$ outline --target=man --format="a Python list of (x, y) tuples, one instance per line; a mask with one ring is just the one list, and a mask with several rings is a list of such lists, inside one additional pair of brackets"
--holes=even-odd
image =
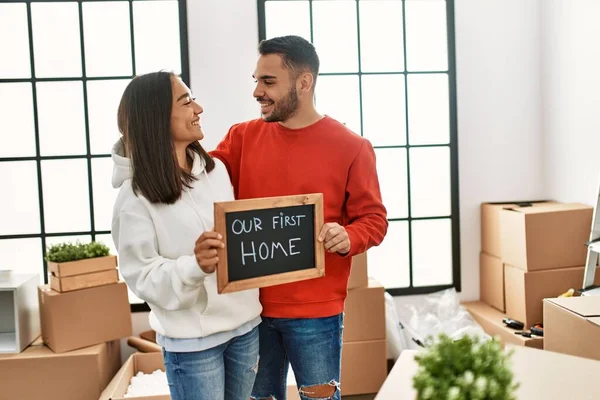
[(285, 36), (262, 41), (259, 46), (260, 54), (254, 76), (257, 83), (253, 95), (260, 104), (262, 118), (234, 125), (212, 155), (222, 160), (229, 170), (237, 199), (316, 193), (323, 193), (325, 223), (317, 239), (325, 246), (326, 277), (262, 288), (259, 295), (263, 306), (263, 322), (260, 326), (260, 362), (253, 393), (255, 399), (272, 398), (285, 399), (287, 369), (291, 363), (302, 398), (341, 398), (339, 390), (344, 303), (351, 264), (351, 257), (381, 243), (387, 231), (386, 210), (382, 203), (377, 175), (374, 150), (368, 141), (352, 132), (339, 122), (316, 111), (313, 100), (320, 61), (312, 44), (298, 36)]

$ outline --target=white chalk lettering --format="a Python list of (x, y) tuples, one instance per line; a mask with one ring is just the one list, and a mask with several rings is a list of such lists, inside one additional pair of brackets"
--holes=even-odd
[[(259, 247), (259, 255), (262, 260), (267, 260), (265, 259), (269, 258), (269, 249), (268, 245), (264, 242), (262, 242)], [(263, 255), (263, 248), (264, 248), (266, 253), (264, 257)]]
[(257, 231), (262, 230), (261, 226), (262, 222), (259, 218), (253, 216), (253, 219), (248, 221), (236, 219), (233, 222), (231, 227), (232, 231), (235, 235), (239, 235), (243, 233), (250, 233), (252, 230)]
[(299, 254), (301, 253), (299, 251), (295, 252), (293, 252), (293, 247), (294, 249), (295, 245), (291, 243), (294, 241), (298, 241), (302, 239), (300, 238), (292, 238), (294, 239), (289, 239), (289, 247), (290, 255), (294, 255)]
[(244, 248), (244, 243), (242, 240), (241, 244), (242, 262), (243, 265), (246, 265), (245, 261), (245, 257), (249, 256), (253, 257), (254, 262), (256, 263), (256, 254), (254, 242), (251, 242), (252, 252), (248, 253), (245, 253)]
[[(296, 250), (297, 244), (294, 242), (300, 241), (302, 238), (293, 238), (288, 240), (286, 247), (280, 242), (271, 242), (270, 245), (266, 242), (261, 242), (258, 246), (258, 255), (261, 260), (274, 259), (278, 254), (282, 254), (286, 257), (300, 254), (300, 251)], [(257, 261), (257, 257), (256, 246), (254, 242), (250, 241), (251, 252), (245, 252), (244, 241), (241, 242), (242, 263), (245, 267), (246, 263), (246, 257), (249, 257), (255, 264)]]
[(307, 217), (304, 215), (285, 215), (281, 211), (280, 214), (272, 217), (273, 229), (282, 229), (289, 226), (301, 226), (301, 218)]

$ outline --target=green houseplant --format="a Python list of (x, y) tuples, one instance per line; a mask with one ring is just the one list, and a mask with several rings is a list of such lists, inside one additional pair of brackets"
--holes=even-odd
[(48, 268), (50, 285), (53, 290), (63, 292), (109, 284), (118, 282), (117, 257), (110, 254), (109, 248), (104, 244), (97, 242), (93, 242), (86, 244), (65, 242), (50, 246), (47, 250), (46, 260), (48, 261)]
[(456, 341), (442, 333), (435, 342), (428, 340), (428, 348), (422, 353), (415, 356), (419, 368), (413, 379), (413, 386), (417, 391), (417, 400), (514, 400), (518, 384), (513, 383), (513, 373), (509, 363), (512, 352), (506, 353), (497, 340), (482, 341), (479, 337), (466, 336)]
[(85, 244), (78, 242), (74, 244), (70, 243), (62, 243), (51, 246), (47, 249), (46, 260), (57, 263), (61, 263), (85, 259), (108, 256), (110, 252), (109, 248), (104, 244), (97, 242), (93, 242)]

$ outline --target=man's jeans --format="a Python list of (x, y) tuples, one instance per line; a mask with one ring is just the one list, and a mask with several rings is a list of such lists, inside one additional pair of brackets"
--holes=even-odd
[(259, 345), (258, 332), (257, 326), (253, 330), (244, 335), (236, 337), (225, 343), (213, 348), (197, 352), (169, 352), (163, 350), (166, 372), (172, 400), (248, 400), (256, 375)]
[[(331, 317), (303, 319), (273, 318), (263, 317), (263, 322), (259, 325), (260, 349), (259, 369), (252, 393), (253, 398), (258, 399), (273, 397), (277, 400), (285, 399), (287, 374), (290, 363), (295, 376), (301, 399), (322, 398), (340, 400), (339, 384), (340, 380), (343, 319), (343, 313)], [(322, 397), (315, 396), (312, 387), (323, 385), (332, 392), (334, 396)]]

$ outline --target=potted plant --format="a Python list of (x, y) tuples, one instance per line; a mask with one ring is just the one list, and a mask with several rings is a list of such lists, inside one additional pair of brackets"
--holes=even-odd
[(50, 276), (50, 284), (52, 289), (61, 292), (102, 285), (110, 283), (115, 283), (118, 281), (117, 264), (117, 257), (110, 254), (109, 248), (104, 244), (97, 242), (93, 242), (86, 244), (78, 242), (74, 244), (66, 242), (50, 246), (47, 250), (46, 259), (48, 263), (48, 272)]
[(465, 336), (456, 341), (442, 333), (435, 342), (429, 340), (428, 346), (424, 352), (415, 356), (419, 368), (413, 379), (413, 386), (417, 391), (417, 400), (514, 400), (518, 384), (513, 383), (513, 373), (510, 366), (510, 358), (513, 352), (505, 352), (497, 340), (484, 341), (478, 337)]

